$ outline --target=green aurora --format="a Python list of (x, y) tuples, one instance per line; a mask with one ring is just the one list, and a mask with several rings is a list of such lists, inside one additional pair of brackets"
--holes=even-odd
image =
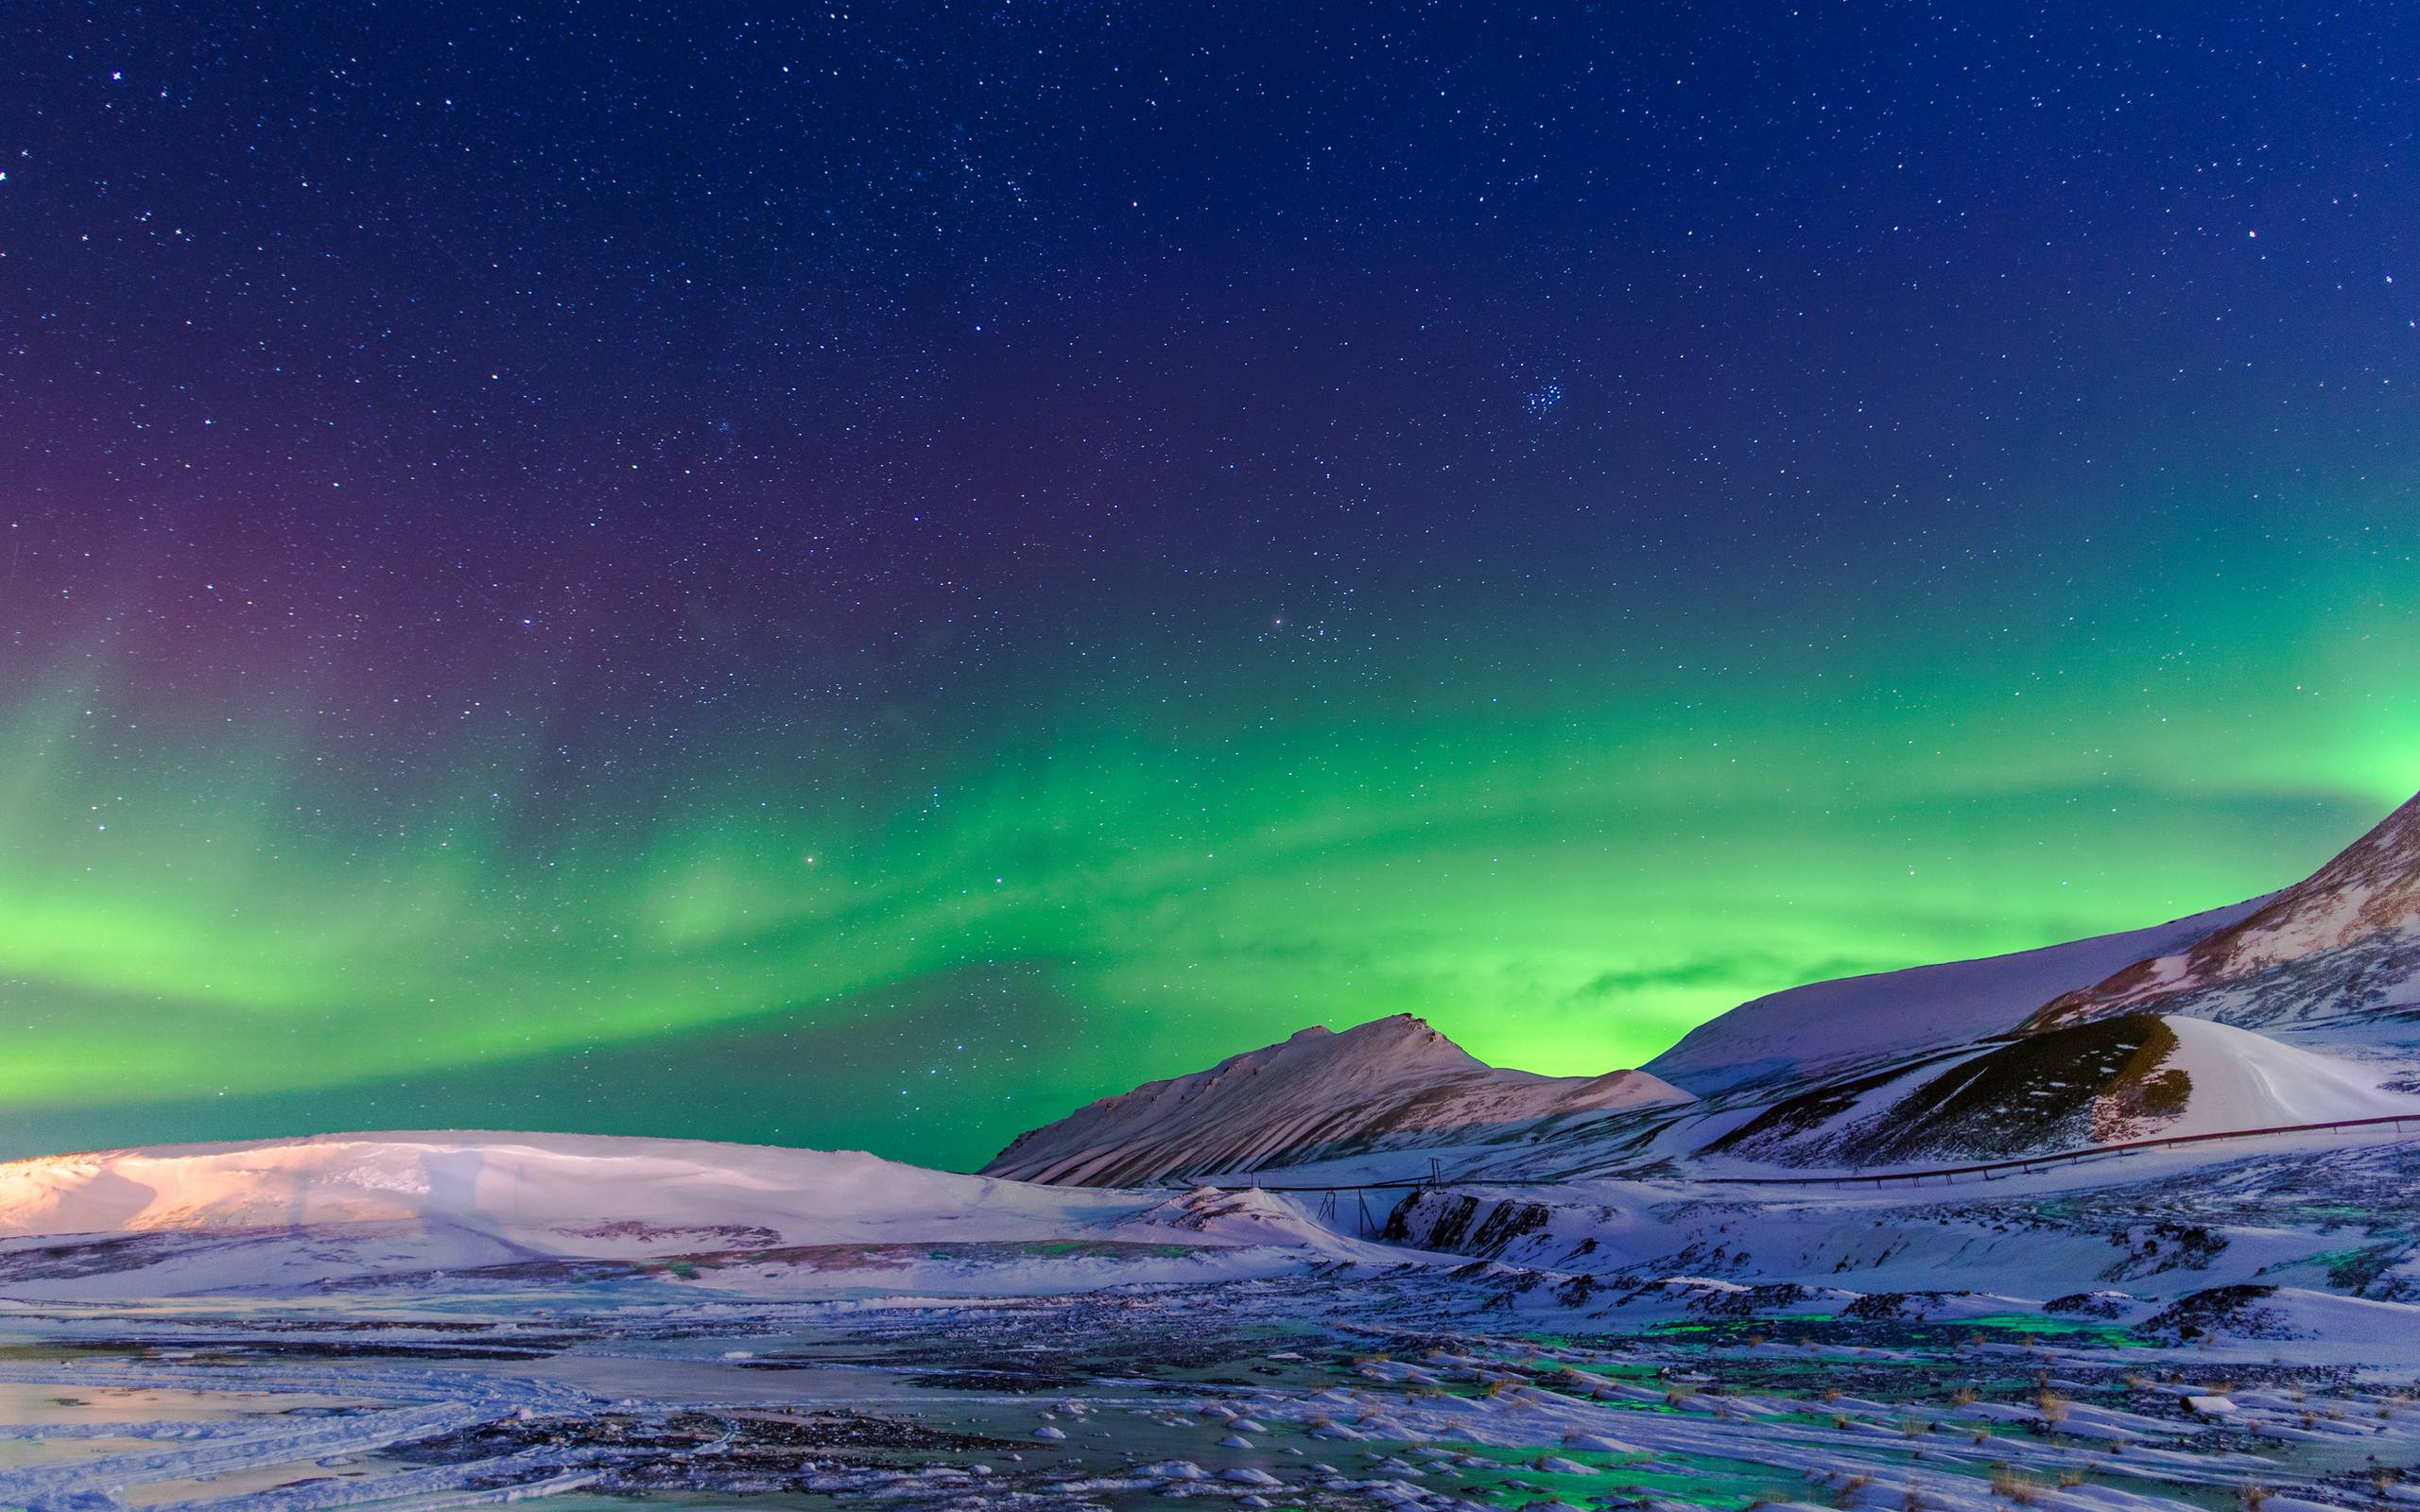
[[(2221, 535), (2159, 578), (2196, 592), (2154, 594), (2119, 552), (2024, 602), (1992, 603), (1979, 576), (1921, 603), (1882, 583), (1841, 604), (1821, 644), (1789, 617), (1671, 613), (1652, 651), (1611, 650), (1576, 608), (1525, 637), (1559, 649), (1551, 668), (1505, 644), (1458, 654), (1492, 676), (1379, 682), (1359, 698), (1324, 698), (1294, 650), (1254, 674), (1201, 662), (1192, 702), (1054, 688), (1044, 666), (891, 777), (869, 767), (803, 801), (756, 750), (691, 749), (628, 762), (651, 801), (612, 792), (530, 823), (548, 796), (539, 737), (466, 713), (421, 781), (374, 779), (314, 730), (309, 710), (216, 695), (145, 701), (113, 686), (107, 649), (58, 660), (14, 701), (0, 733), (0, 979), (14, 1034), (0, 1072), (8, 1152), (348, 1126), (505, 1125), (847, 1145), (947, 1166), (977, 1163), (1017, 1131), (1084, 1101), (1320, 1023), (1417, 1012), (1487, 1060), (1569, 1074), (1636, 1064), (1740, 1000), (1806, 980), (2036, 946), (2219, 905), (2292, 881), (2411, 793), (2420, 747), (2420, 650), (2409, 530), (2352, 529), (2247, 554)], [(1836, 635), (1858, 623), (1921, 628)]]

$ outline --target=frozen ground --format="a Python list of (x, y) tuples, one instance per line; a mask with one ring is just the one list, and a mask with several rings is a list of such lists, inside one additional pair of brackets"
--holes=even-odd
[[(728, 1199), (616, 1228), (550, 1177), (528, 1191), (456, 1183), (468, 1210), (356, 1177), (404, 1170), (394, 1136), (361, 1155), (213, 1152), (202, 1186), (238, 1220), (105, 1235), (30, 1234), (0, 1245), (0, 1503), (34, 1507), (432, 1508), (532, 1497), (562, 1512), (633, 1505), (824, 1507), (1424, 1506), (2042, 1508), (2420, 1507), (2419, 1143), (2303, 1144), (2190, 1160), (2170, 1155), (1952, 1189), (1771, 1195), (1667, 1179), (1383, 1194), (1391, 1244), (1359, 1236), (1350, 1198), (1330, 1230), (1316, 1194), (1064, 1193), (942, 1177), (955, 1214), (916, 1213), (938, 1189), (881, 1203), (873, 1218), (769, 1185), (739, 1237)], [(897, 1183), (854, 1158), (700, 1156), (715, 1147), (655, 1145), (631, 1157), (694, 1166), (667, 1193), (785, 1173), (890, 1193)], [(158, 1211), (119, 1166), (101, 1166), (38, 1199)], [(254, 1226), (231, 1170), (280, 1172), (306, 1227)], [(332, 1217), (325, 1181), (394, 1196)]]

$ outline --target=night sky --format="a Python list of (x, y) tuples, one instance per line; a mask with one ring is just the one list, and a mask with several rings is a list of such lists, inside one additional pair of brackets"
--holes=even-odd
[(1073, 1105), (1320, 1023), (1417, 1011), (1485, 1058), (1563, 1074), (1633, 1065), (1741, 999), (1812, 978), (2027, 947), (2214, 906), (2295, 879), (2420, 786), (2420, 84), (2404, 8), (2014, 6), (707, 5), (34, 5), (10, 10), (0, 135), (0, 1153), (354, 1127), (529, 1126), (841, 1145), (961, 1166)]

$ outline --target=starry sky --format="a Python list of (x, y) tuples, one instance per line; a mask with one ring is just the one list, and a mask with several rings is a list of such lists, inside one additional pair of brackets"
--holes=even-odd
[(1739, 1000), (1808, 979), (2032, 946), (2221, 904), (2297, 878), (2420, 786), (2418, 83), (2396, 7), (2340, 6), (1037, 4), (145, 6), (40, 0), (11, 15), (0, 143), (0, 1153), (353, 1127), (526, 1126), (839, 1145), (961, 1167), (1076, 1104), (1320, 1023), (1420, 1012), (1485, 1059), (1565, 1074), (1636, 1063)]

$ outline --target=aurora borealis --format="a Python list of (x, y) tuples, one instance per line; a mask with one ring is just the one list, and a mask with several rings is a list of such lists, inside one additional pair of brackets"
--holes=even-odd
[(1975, 21), (1916, 8), (1585, 9), (1011, 5), (617, 10), (33, 8), (0, 116), (0, 1153), (345, 1127), (514, 1126), (836, 1144), (962, 1166), (1070, 1106), (1323, 1022), (1417, 1011), (1485, 1059), (1561, 1073), (1634, 1064), (1741, 999), (1813, 978), (2033, 946), (2215, 906), (2294, 880), (2420, 786), (2420, 338), (2410, 88), (2385, 12), (2225, 8), (2150, 24), (2079, 5)]

